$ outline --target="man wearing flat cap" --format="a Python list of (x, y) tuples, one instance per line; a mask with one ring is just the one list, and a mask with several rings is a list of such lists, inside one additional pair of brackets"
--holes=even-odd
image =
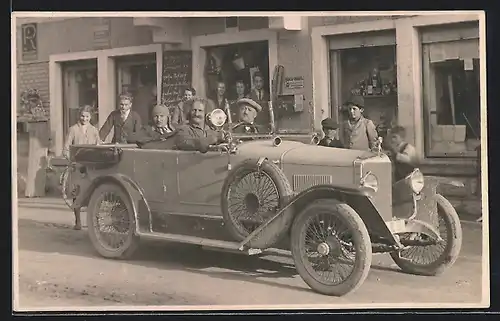
[(341, 139), (344, 147), (349, 149), (362, 150), (373, 150), (377, 147), (378, 141), (378, 134), (375, 126), (373, 122), (363, 116), (364, 106), (364, 98), (361, 96), (351, 96), (345, 103), (348, 109), (349, 119), (343, 122), (342, 135)]
[(124, 93), (119, 96), (119, 108), (111, 112), (99, 132), (100, 140), (104, 142), (113, 127), (114, 129), (114, 134), (112, 139), (112, 143), (127, 143), (128, 136), (141, 130), (142, 126), (142, 122), (139, 114), (131, 109), (133, 99), (132, 95), (128, 93)]
[(262, 111), (262, 107), (258, 103), (253, 100), (249, 98), (243, 98), (237, 101), (237, 105), (239, 109), (239, 123), (233, 127), (233, 132), (241, 134), (255, 134), (259, 132), (255, 123), (255, 118), (257, 117), (258, 113)]
[(131, 134), (128, 138), (128, 143), (136, 143), (139, 147), (147, 149), (173, 149), (175, 142), (172, 138), (178, 133), (172, 127), (170, 119), (170, 112), (169, 108), (162, 104), (158, 104), (152, 109), (153, 125), (142, 128), (139, 132)]
[(223, 131), (216, 131), (210, 128), (209, 124), (205, 123), (206, 117), (205, 111), (208, 106), (208, 101), (199, 98), (195, 98), (192, 105), (188, 119), (189, 123), (186, 125), (182, 125), (177, 128), (178, 133), (174, 136), (176, 137), (175, 142), (176, 148), (180, 150), (197, 151), (204, 153), (208, 151), (209, 145), (214, 145), (224, 141), (225, 137)]
[(327, 147), (342, 148), (344, 148), (343, 147), (342, 143), (338, 137), (338, 129), (339, 127), (337, 123), (331, 118), (326, 118), (321, 122), (323, 131), (325, 136), (324, 137), (319, 143), (318, 145)]

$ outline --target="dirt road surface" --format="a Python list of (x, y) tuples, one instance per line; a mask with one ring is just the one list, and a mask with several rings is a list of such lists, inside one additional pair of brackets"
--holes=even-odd
[(290, 256), (250, 257), (234, 254), (206, 251), (185, 245), (148, 242), (139, 248), (138, 254), (132, 260), (120, 261), (101, 258), (95, 252), (87, 236), (86, 228), (80, 231), (71, 230), (72, 214), (63, 206), (21, 204), (18, 213), (18, 229), (19, 307), (24, 310), (46, 309), (50, 307), (75, 307), (88, 310), (101, 306), (122, 306), (237, 305), (272, 305), (329, 304), (336, 306), (343, 304), (440, 303), (479, 303), (481, 299), (481, 226), (476, 224), (463, 224), (464, 238), (461, 255), (455, 265), (440, 277), (421, 277), (401, 273), (386, 254), (375, 254), (371, 271), (366, 281), (356, 293), (340, 298), (324, 296), (312, 292), (297, 274)]

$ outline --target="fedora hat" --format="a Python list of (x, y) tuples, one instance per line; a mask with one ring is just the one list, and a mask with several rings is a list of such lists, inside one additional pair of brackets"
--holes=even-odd
[(237, 105), (238, 107), (242, 105), (242, 104), (247, 105), (253, 108), (258, 112), (262, 111), (262, 107), (256, 102), (253, 100), (249, 98), (243, 98), (237, 101)]
[(364, 108), (364, 98), (361, 96), (357, 95), (353, 95), (348, 99), (347, 100), (345, 103), (346, 106), (352, 105), (356, 106), (360, 108)]

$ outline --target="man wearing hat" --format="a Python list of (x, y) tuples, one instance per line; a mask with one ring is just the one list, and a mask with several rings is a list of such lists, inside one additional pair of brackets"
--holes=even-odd
[(139, 132), (131, 134), (128, 138), (128, 143), (137, 143), (138, 146), (142, 148), (161, 149), (172, 149), (176, 143), (171, 139), (177, 132), (171, 127), (170, 114), (169, 108), (162, 104), (158, 104), (152, 109), (153, 125), (142, 128)]
[(377, 147), (378, 141), (378, 134), (375, 126), (373, 122), (363, 116), (364, 106), (364, 100), (362, 96), (353, 96), (345, 102), (348, 109), (348, 120), (344, 121), (342, 131), (342, 142), (344, 147), (349, 149), (364, 150), (373, 150)]
[(258, 133), (258, 129), (254, 122), (256, 117), (257, 117), (258, 113), (262, 111), (262, 107), (258, 103), (253, 100), (249, 98), (243, 98), (237, 101), (237, 105), (239, 109), (239, 123), (233, 127), (233, 132), (243, 134), (253, 134)]
[(114, 128), (114, 135), (112, 139), (112, 143), (127, 143), (127, 137), (134, 133), (138, 132), (142, 127), (142, 122), (138, 113), (132, 110), (131, 110), (133, 98), (130, 93), (124, 93), (119, 96), (119, 109), (112, 111), (101, 128), (99, 134), (101, 141), (104, 141), (109, 134), (112, 128)]
[(339, 140), (338, 135), (338, 129), (339, 127), (337, 123), (331, 118), (326, 118), (321, 122), (323, 131), (325, 136), (324, 137), (319, 143), (318, 145), (327, 147), (342, 148), (343, 146), (341, 141)]

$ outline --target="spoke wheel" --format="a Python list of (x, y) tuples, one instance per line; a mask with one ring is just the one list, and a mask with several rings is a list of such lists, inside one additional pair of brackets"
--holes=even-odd
[(292, 255), (298, 272), (304, 281), (314, 290), (324, 295), (341, 296), (353, 292), (359, 288), (366, 278), (370, 268), (372, 257), (372, 251), (370, 237), (361, 217), (348, 205), (334, 200), (329, 199), (315, 201), (299, 213), (293, 224), (291, 234), (291, 243)]
[(89, 236), (95, 248), (102, 256), (110, 258), (125, 258), (131, 256), (137, 247), (138, 239), (135, 233), (135, 220), (131, 203), (125, 192), (118, 186), (114, 184), (102, 184), (93, 193), (89, 203), (87, 224), (89, 225)]
[[(280, 169), (274, 163), (265, 160), (259, 169), (255, 160), (247, 160), (234, 168), (228, 176), (223, 187), (221, 206), (225, 224), (231, 234), (236, 240), (241, 241), (269, 219), (284, 206), (293, 192), (288, 180)], [(281, 239), (290, 227), (293, 219), (293, 214), (292, 210), (287, 210), (267, 226), (248, 244), (253, 248), (265, 248), (273, 245)]]
[[(439, 275), (446, 269), (452, 266), (458, 257), (461, 248), (462, 240), (462, 231), (459, 218), (454, 208), (450, 202), (440, 194), (435, 195), (438, 210), (437, 214), (438, 228), (441, 237), (443, 241), (428, 245), (420, 246), (409, 246), (399, 252), (392, 252), (391, 255), (396, 264), (404, 271), (408, 273), (428, 276)], [(406, 233), (399, 236), (403, 240), (407, 238), (413, 239), (417, 238), (425, 242), (428, 236), (415, 233)]]

